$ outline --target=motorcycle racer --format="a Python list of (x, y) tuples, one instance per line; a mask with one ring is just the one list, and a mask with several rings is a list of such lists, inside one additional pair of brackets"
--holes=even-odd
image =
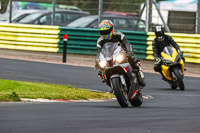
[(168, 46), (172, 45), (177, 51), (177, 52), (181, 54), (181, 58), (185, 61), (185, 60), (179, 46), (178, 45), (171, 36), (165, 34), (164, 29), (162, 26), (156, 26), (155, 31), (156, 38), (153, 40), (152, 45), (153, 52), (153, 56), (156, 61), (156, 63), (154, 65), (154, 70), (155, 72), (159, 72), (161, 75), (163, 79), (163, 75), (161, 71), (161, 64), (162, 66), (161, 57), (161, 53), (166, 46)]
[[(126, 53), (128, 57), (128, 61), (133, 69), (133, 71), (136, 75), (139, 83), (140, 83), (140, 85), (144, 87), (146, 84), (144, 80), (144, 77), (141, 77), (141, 72), (143, 76), (143, 74), (141, 70), (141, 67), (139, 63), (140, 61), (133, 57), (133, 52), (131, 44), (128, 41), (123, 33), (116, 31), (114, 31), (114, 27), (113, 23), (109, 20), (104, 20), (98, 25), (99, 32), (101, 36), (97, 41), (97, 56), (96, 60), (98, 58), (102, 47), (106, 42), (114, 42), (119, 43), (126, 52)], [(100, 69), (99, 71), (99, 76), (103, 77), (102, 76), (102, 73)], [(97, 60), (95, 61), (97, 62)], [(97, 67), (97, 63), (96, 64)]]

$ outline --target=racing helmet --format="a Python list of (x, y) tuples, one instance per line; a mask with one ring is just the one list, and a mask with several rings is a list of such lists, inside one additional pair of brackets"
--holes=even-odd
[(98, 27), (99, 31), (100, 34), (103, 39), (111, 39), (113, 35), (114, 30), (114, 26), (112, 22), (113, 21), (107, 20), (103, 20), (99, 25)]
[(155, 30), (155, 34), (158, 40), (160, 41), (164, 40), (164, 36), (163, 38), (164, 34), (164, 28), (161, 26), (156, 26)]

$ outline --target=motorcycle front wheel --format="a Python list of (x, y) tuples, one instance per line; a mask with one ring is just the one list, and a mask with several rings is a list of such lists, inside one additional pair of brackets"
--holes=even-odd
[(185, 90), (185, 88), (183, 80), (181, 75), (179, 69), (175, 69), (173, 72), (177, 79), (178, 87), (179, 85), (180, 90), (183, 90), (181, 91)]
[(129, 103), (127, 95), (127, 93), (123, 88), (123, 86), (121, 82), (119, 77), (114, 77), (116, 78), (112, 78), (111, 83), (112, 81), (112, 87), (114, 91), (115, 97), (116, 95), (117, 100), (121, 107), (128, 107)]

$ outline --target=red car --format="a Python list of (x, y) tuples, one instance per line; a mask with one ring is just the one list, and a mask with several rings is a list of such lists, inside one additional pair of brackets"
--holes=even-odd
[(137, 13), (132, 13), (124, 12), (110, 11), (104, 11), (104, 13), (102, 14), (109, 15), (116, 15), (129, 16), (137, 17), (140, 15)]

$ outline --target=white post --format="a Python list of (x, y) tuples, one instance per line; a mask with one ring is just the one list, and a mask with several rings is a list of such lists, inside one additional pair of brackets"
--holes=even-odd
[(160, 17), (163, 23), (166, 30), (166, 31), (170, 33), (170, 29), (169, 28), (165, 22), (163, 17), (159, 9), (155, 0), (153, 0), (153, 2)]
[(99, 0), (99, 4), (98, 17), (98, 25), (100, 23), (101, 19), (102, 12), (103, 8), (103, 0)]
[(146, 0), (146, 4), (145, 2), (146, 8), (146, 32), (150, 31), (149, 30), (149, 0)]
[(197, 15), (195, 16), (197, 16), (196, 29), (196, 33), (199, 34), (200, 34), (200, 0), (198, 0), (197, 7)]
[(9, 4), (10, 2), (10, 6), (9, 17), (9, 23), (13, 22), (12, 21), (12, 0), (10, 0)]
[(54, 25), (55, 21), (55, 12), (56, 4), (56, 0), (52, 0), (52, 16), (51, 25)]

